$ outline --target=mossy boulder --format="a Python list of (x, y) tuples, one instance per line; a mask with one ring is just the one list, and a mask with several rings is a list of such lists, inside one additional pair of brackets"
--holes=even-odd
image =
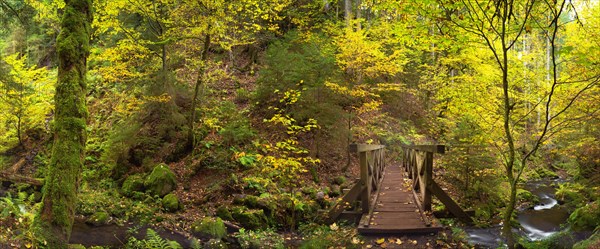
[(173, 191), (176, 187), (176, 181), (175, 174), (171, 171), (167, 165), (163, 164), (158, 164), (153, 170), (150, 175), (147, 176), (144, 182), (144, 187), (153, 195), (157, 195), (163, 197)]
[(218, 218), (210, 217), (205, 217), (200, 220), (196, 221), (192, 224), (192, 232), (199, 236), (212, 238), (221, 240), (220, 239), (224, 238), (227, 234), (227, 230), (222, 219), (217, 217)]
[(127, 177), (123, 183), (121, 189), (121, 193), (126, 196), (130, 197), (134, 196), (135, 191), (136, 192), (143, 192), (144, 190), (144, 179), (143, 175), (139, 174), (135, 174)]
[(264, 210), (260, 209), (249, 209), (245, 207), (241, 207), (237, 206), (231, 210), (231, 214), (234, 220), (239, 223), (243, 227), (249, 229), (265, 229), (268, 223), (268, 220), (264, 212)]
[(223, 206), (221, 206), (217, 208), (216, 213), (217, 216), (222, 219), (232, 221), (233, 219), (232, 215), (230, 211), (227, 207)]
[(533, 204), (539, 202), (539, 197), (538, 197), (531, 192), (527, 190), (523, 189), (517, 189), (517, 200), (521, 202), (527, 202)]
[(575, 210), (570, 216), (568, 220), (571, 225), (572, 229), (576, 231), (584, 231), (588, 230), (591, 231), (595, 229), (596, 227), (600, 226), (600, 200), (596, 201), (588, 204)]
[(180, 203), (178, 198), (175, 194), (171, 193), (163, 197), (162, 201), (162, 205), (165, 210), (172, 212), (176, 211), (180, 209)]
[(86, 223), (87, 223), (94, 226), (99, 226), (103, 225), (108, 224), (110, 217), (110, 216), (107, 212), (103, 211), (98, 211), (91, 215), (86, 221)]
[(347, 178), (343, 176), (338, 176), (334, 178), (333, 183), (338, 185), (342, 185), (347, 182)]

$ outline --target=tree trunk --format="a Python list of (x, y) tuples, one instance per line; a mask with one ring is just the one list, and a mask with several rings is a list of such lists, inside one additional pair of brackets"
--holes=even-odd
[(209, 33), (210, 25), (208, 29), (207, 29), (204, 41), (203, 50), (201, 57), (201, 64), (198, 70), (197, 80), (196, 81), (191, 106), (189, 123), (188, 124), (188, 134), (187, 149), (193, 149), (196, 143), (194, 133), (194, 124), (196, 117), (197, 97), (205, 75), (208, 50), (210, 45), (210, 35)]
[(352, 0), (344, 0), (344, 14), (346, 25), (348, 28), (350, 25), (350, 21), (352, 18), (352, 3), (351, 5)]
[(47, 248), (67, 248), (73, 223), (77, 194), (78, 184), (84, 160), (84, 153), (86, 138), (86, 127), (87, 111), (85, 98), (86, 94), (86, 59), (89, 53), (89, 47), (91, 29), (90, 24), (92, 20), (92, 0), (65, 0), (65, 5), (61, 22), (61, 30), (56, 43), (59, 62), (55, 99), (55, 110), (54, 141), (51, 158), (45, 182), (42, 204), (38, 215), (35, 220), (36, 236), (41, 239)]

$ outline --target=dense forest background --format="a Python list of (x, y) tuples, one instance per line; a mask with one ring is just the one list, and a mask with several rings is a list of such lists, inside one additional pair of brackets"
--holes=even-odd
[[(446, 144), (450, 151), (436, 160), (436, 176), (463, 207), (474, 211), (477, 226), (489, 226), (504, 221), (505, 227), (518, 226), (514, 219), (515, 208), (535, 204), (534, 197), (519, 185), (526, 181), (559, 177), (567, 180), (559, 184), (556, 195), (571, 211), (567, 232), (556, 235), (555, 242), (575, 231), (595, 231), (600, 224), (600, 86), (600, 5), (595, 1), (486, 1), (234, 0), (94, 0), (91, 45), (87, 61), (87, 139), (75, 214), (93, 224), (136, 222), (155, 225), (188, 234), (205, 234), (224, 222), (245, 228), (235, 235), (243, 248), (246, 242), (259, 247), (283, 246), (285, 233), (293, 232), (305, 238), (297, 244), (314, 248), (362, 246), (352, 226), (318, 226), (323, 217), (319, 210), (330, 208), (357, 175), (356, 159), (347, 149), (351, 143), (386, 144), (389, 165), (398, 164), (402, 144)], [(0, 204), (0, 244), (30, 247), (44, 244), (31, 228), (41, 199), (41, 184), (48, 171), (52, 152), (58, 60), (56, 45), (65, 3), (60, 0), (0, 0), (0, 173), (5, 186)], [(438, 247), (469, 247), (456, 231), (454, 238), (440, 240)], [(198, 243), (231, 244), (225, 234), (209, 232), (211, 241), (201, 236)], [(144, 240), (132, 238), (125, 245), (140, 249)], [(554, 247), (549, 239), (529, 245)]]

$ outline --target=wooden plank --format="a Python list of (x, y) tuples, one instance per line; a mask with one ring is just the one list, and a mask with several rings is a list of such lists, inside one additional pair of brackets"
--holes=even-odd
[(393, 226), (387, 227), (371, 227), (367, 228), (359, 227), (357, 229), (359, 233), (365, 235), (388, 234), (396, 234), (417, 233), (436, 233), (444, 229), (437, 226), (433, 227), (412, 227), (398, 228)]
[(349, 148), (350, 152), (356, 153), (356, 152), (360, 153), (361, 152), (376, 150), (385, 148), (385, 145), (364, 144), (363, 144), (350, 144)]
[(460, 220), (468, 224), (472, 224), (473, 222), (472, 218), (458, 206), (458, 204), (451, 199), (451, 197), (446, 194), (436, 182), (432, 180), (430, 186), (430, 190), (444, 205), (452, 214)]

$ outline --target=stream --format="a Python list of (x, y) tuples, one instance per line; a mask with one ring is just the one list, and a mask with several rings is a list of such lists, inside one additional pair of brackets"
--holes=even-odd
[[(541, 240), (546, 238), (563, 229), (561, 225), (565, 224), (569, 216), (569, 214), (565, 207), (561, 206), (555, 198), (555, 184), (565, 180), (550, 180), (532, 181), (525, 184), (522, 187), (538, 197), (540, 201), (532, 208), (521, 209), (517, 210), (517, 219), (522, 228), (520, 229), (513, 229), (513, 231), (533, 241)], [(468, 235), (469, 242), (484, 248), (496, 248), (503, 243), (500, 224), (489, 228), (465, 228), (464, 230)]]

